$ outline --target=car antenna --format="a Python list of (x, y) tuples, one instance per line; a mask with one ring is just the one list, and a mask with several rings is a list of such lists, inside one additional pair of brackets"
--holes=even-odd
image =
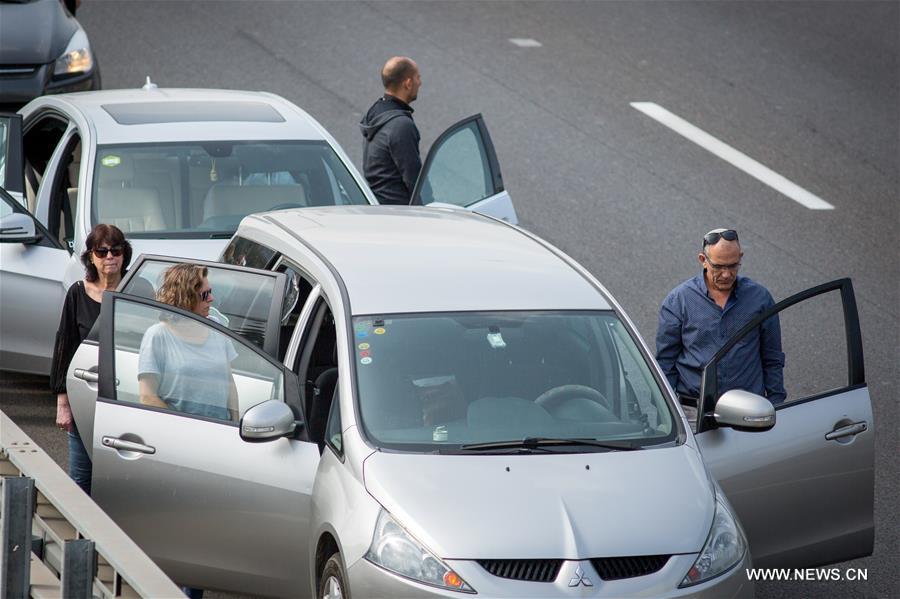
[(159, 88), (156, 84), (151, 81), (150, 76), (146, 76), (146, 81), (144, 85), (142, 87), (143, 90), (153, 90)]

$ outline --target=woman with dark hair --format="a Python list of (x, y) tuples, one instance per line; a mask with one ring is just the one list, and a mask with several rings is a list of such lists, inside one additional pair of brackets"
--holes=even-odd
[(132, 258), (132, 248), (120, 229), (112, 225), (97, 224), (86, 239), (86, 248), (80, 257), (85, 269), (85, 277), (71, 286), (66, 295), (56, 339), (51, 370), (51, 389), (57, 393), (57, 427), (68, 432), (69, 457), (68, 466), (69, 475), (86, 493), (90, 495), (92, 465), (75, 426), (66, 391), (66, 375), (75, 351), (90, 331), (100, 313), (103, 291), (116, 289)]

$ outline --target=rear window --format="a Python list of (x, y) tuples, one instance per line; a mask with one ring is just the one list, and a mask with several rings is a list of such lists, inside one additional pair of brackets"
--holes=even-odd
[(222, 142), (99, 146), (95, 162), (92, 207), (92, 224), (105, 223), (116, 225), (132, 238), (230, 238), (243, 217), (253, 213), (290, 208), (369, 203), (346, 166), (327, 143), (319, 141), (297, 141), (293, 142)]

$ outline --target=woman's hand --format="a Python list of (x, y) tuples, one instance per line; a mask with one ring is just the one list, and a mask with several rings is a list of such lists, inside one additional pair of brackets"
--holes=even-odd
[(56, 424), (59, 429), (71, 432), (74, 430), (74, 422), (67, 394), (61, 392), (57, 397), (57, 405)]

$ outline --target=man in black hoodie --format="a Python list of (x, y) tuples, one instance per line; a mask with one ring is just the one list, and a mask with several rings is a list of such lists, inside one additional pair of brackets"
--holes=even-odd
[(372, 105), (360, 123), (360, 127), (364, 137), (363, 166), (365, 176), (378, 201), (383, 204), (409, 204), (413, 188), (421, 169), (419, 150), (420, 135), (412, 117), (413, 110), (410, 104), (416, 99), (421, 83), (418, 65), (407, 57), (393, 57), (386, 62), (382, 70), (382, 80), (384, 87), (384, 95)]

